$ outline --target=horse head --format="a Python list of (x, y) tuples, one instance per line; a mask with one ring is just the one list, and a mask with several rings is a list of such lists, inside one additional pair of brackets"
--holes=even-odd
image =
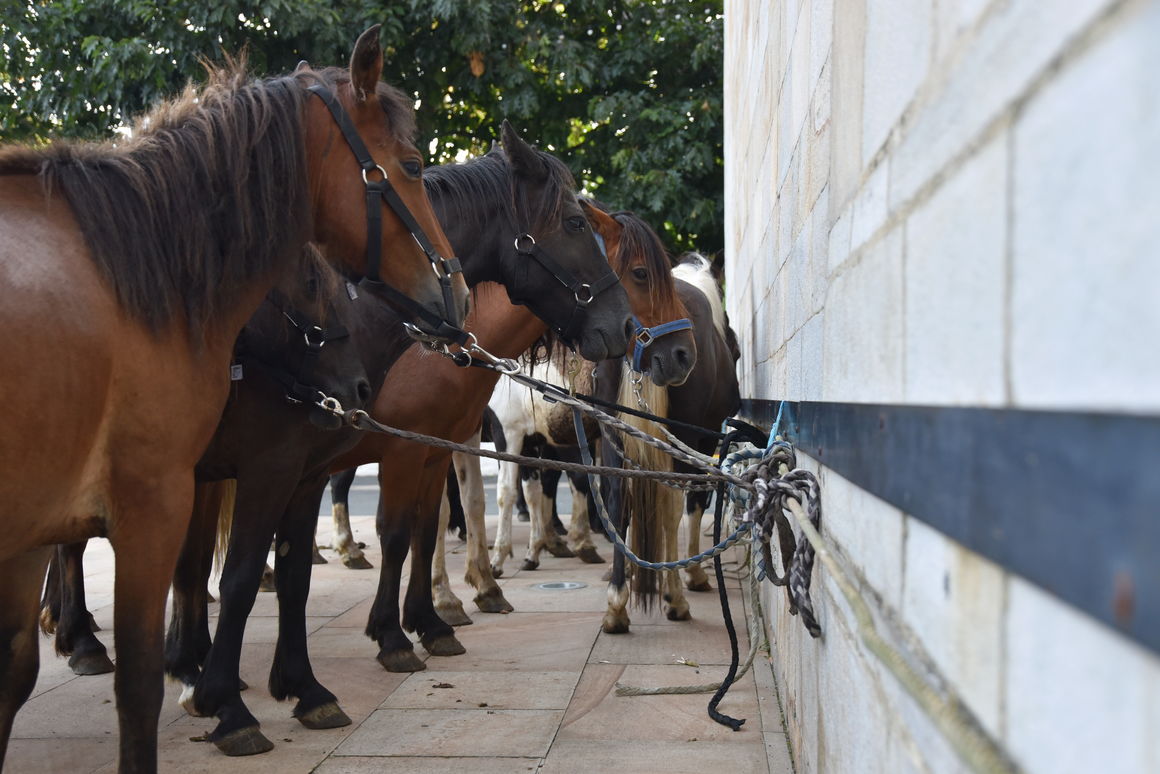
[(375, 25), (358, 37), (348, 68), (328, 68), (315, 71), (303, 62), (293, 76), (319, 99), (307, 98), (305, 113), (305, 144), (315, 242), (323, 254), (365, 278), (364, 285), (388, 301), (426, 333), (451, 339), (467, 317), (469, 294), (453, 252), (433, 210), (422, 181), (423, 160), (414, 143), (415, 122), (410, 100), (399, 90), (379, 81), (384, 59), (379, 40), (379, 25)]

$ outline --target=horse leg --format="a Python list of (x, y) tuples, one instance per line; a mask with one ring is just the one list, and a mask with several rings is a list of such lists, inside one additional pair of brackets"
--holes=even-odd
[(120, 737), (119, 771), (156, 772), (158, 719), (164, 695), (163, 687), (165, 600), (190, 517), (193, 498), (193, 476), (152, 476), (137, 474), (115, 488), (121, 495), (114, 500), (117, 509), (108, 534), (115, 553), (114, 626), (117, 660), (114, 682)]
[(405, 630), (417, 632), (424, 647), (432, 656), (451, 656), (466, 653), (465, 649), (455, 636), (452, 628), (435, 611), (431, 591), (432, 562), (439, 526), (439, 504), (445, 488), (450, 454), (441, 454), (433, 461), (429, 459), (423, 470), (411, 536), (411, 572), (403, 608), (402, 625)]
[[(614, 551), (608, 595), (608, 605), (602, 621), (602, 631), (611, 634), (620, 634), (629, 632), (630, 619), (627, 610), (629, 595), (629, 587), (624, 556), (620, 551)], [(623, 514), (620, 479), (607, 478), (602, 481), (600, 496), (603, 496), (605, 506), (622, 541), (627, 533), (627, 520)], [(604, 465), (619, 466), (622, 460), (613, 447), (606, 443), (602, 445)]]
[(443, 621), (452, 626), (470, 625), (472, 621), (465, 611), (462, 603), (451, 590), (446, 568), (445, 547), (445, 536), (449, 526), (451, 509), (446, 489), (441, 498), (433, 561), (432, 578), (432, 587), (435, 610)]
[[(571, 558), (575, 556), (574, 552), (570, 549), (562, 536), (566, 534), (557, 512), (557, 491), (561, 475), (560, 471), (542, 470), (538, 476), (540, 483), (540, 511), (544, 520), (541, 527), (541, 535), (543, 539), (543, 546), (549, 553), (558, 558)], [(550, 452), (544, 457), (556, 458)]]
[(86, 608), (83, 569), (83, 555), (88, 541), (56, 546), (56, 561), (59, 565), (60, 595), (60, 612), (55, 634), (56, 653), (69, 656), (69, 666), (76, 675), (94, 675), (112, 672), (114, 667), (105, 647), (94, 634), (91, 616)]
[[(512, 525), (512, 510), (515, 503), (515, 496), (520, 487), (518, 464), (510, 462), (500, 462), (497, 484), (497, 503), (499, 511), (499, 522), (491, 556), (491, 570), (494, 578), (502, 577), (504, 560), (513, 553), (511, 533)], [(522, 450), (522, 440), (512, 446), (511, 453), (520, 454)]]
[[(670, 621), (689, 620), (691, 615), (678, 569), (663, 570), (664, 598), (667, 603), (666, 616)], [(683, 515), (683, 508), (674, 508), (671, 512), (654, 514), (662, 519), (663, 541), (663, 561), (668, 562), (675, 561), (678, 557), (679, 532)]]
[(172, 608), (165, 646), (165, 670), (168, 675), (180, 681), (185, 687), (179, 702), (193, 715), (193, 689), (211, 645), (207, 609), (209, 597), (207, 587), (212, 567), (218, 517), (226, 485), (223, 481), (196, 485), (191, 519), (175, 570), (172, 585)]
[[(460, 488), (461, 498), (464, 508), (467, 537), (467, 552), (465, 580), (476, 589), (475, 603), (482, 612), (493, 613), (506, 613), (515, 610), (503, 594), (492, 573), (488, 559), (486, 539), (485, 512), (486, 505), (483, 480), (478, 457), (456, 453), (452, 458)], [(478, 434), (474, 440), (478, 446)]]
[(245, 625), (254, 603), (271, 540), (280, 517), (284, 513), (290, 497), (285, 487), (267, 485), (285, 479), (277, 470), (248, 470), (239, 476), (228, 549), (219, 584), (220, 611), (213, 642), (193, 691), (193, 704), (196, 714), (216, 717), (219, 722), (208, 738), (226, 755), (234, 756), (258, 754), (273, 749), (273, 744), (260, 732), (258, 723), (240, 697), (239, 664)]
[(414, 645), (401, 628), (399, 599), (401, 592), (401, 576), (410, 543), (409, 500), (412, 496), (407, 488), (414, 485), (413, 479), (409, 482), (405, 479), (414, 473), (408, 466), (404, 471), (401, 463), (389, 467), (392, 473), (399, 472), (394, 481), (388, 482), (386, 477), (389, 466), (381, 463), (379, 500), (376, 522), (382, 553), (382, 563), (377, 591), (368, 620), (366, 635), (379, 644), (378, 662), (389, 672), (414, 672), (426, 669), (426, 664), (414, 653)]
[(571, 526), (568, 536), (569, 542), (576, 555), (582, 562), (593, 564), (605, 562), (598, 552), (592, 540), (589, 519), (589, 510), (588, 497), (590, 489), (585, 475), (569, 474), (569, 483), (572, 488), (573, 513), (570, 521)]
[(299, 483), (278, 527), (275, 574), (279, 605), (279, 633), (269, 680), (269, 689), (272, 696), (281, 702), (291, 696), (299, 699), (292, 713), (305, 727), (313, 729), (335, 728), (350, 725), (351, 720), (339, 707), (336, 696), (315, 679), (309, 660), (306, 625), (306, 608), (313, 562), (311, 558), (319, 510), (327, 479), (320, 477)]
[(542, 495), (542, 481), (538, 471), (532, 470), (527, 473), (528, 478), (524, 478), (524, 471), (520, 472), (521, 484), (529, 509), (530, 519), (530, 528), (528, 548), (522, 567), (523, 570), (536, 570), (540, 563), (540, 552), (545, 548), (546, 540), (544, 509), (544, 499)]
[(349, 491), (356, 477), (357, 469), (353, 468), (331, 476), (332, 516), (334, 529), (333, 548), (340, 556), (345, 567), (352, 569), (372, 569), (373, 565), (367, 560), (358, 542), (354, 540), (350, 524), (349, 503)]
[[(707, 503), (707, 493), (701, 492), (692, 492), (687, 495), (686, 502), (688, 525), (688, 556), (694, 556), (700, 553), (699, 543), (700, 543), (701, 522)], [(692, 591), (708, 591), (712, 589), (708, 577), (699, 563), (689, 565), (686, 569), (686, 587)]]
[(39, 666), (39, 644), (37, 632), (39, 593), (46, 567), (53, 552), (50, 547), (43, 547), (0, 562), (0, 628), (0, 770), (3, 770), (4, 760), (15, 714), (31, 694), (36, 682)]

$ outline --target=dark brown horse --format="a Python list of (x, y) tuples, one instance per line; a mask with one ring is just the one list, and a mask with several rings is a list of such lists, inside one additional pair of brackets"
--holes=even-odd
[[(212, 435), (228, 393), (228, 367), (236, 335), (278, 277), (296, 270), (305, 242), (316, 241), (331, 261), (345, 260), (355, 273), (372, 273), (421, 303), (426, 312), (455, 324), (462, 319), (467, 293), (458, 277), (448, 283), (451, 300), (403, 223), (387, 210), (377, 239), (368, 237), (366, 183), (325, 102), (306, 89), (315, 85), (341, 107), (361, 144), (374, 149), (373, 162), (391, 175), (395, 190), (443, 254), (450, 255), (422, 188), (401, 94), (393, 99), (379, 83), (382, 61), (377, 26), (358, 38), (349, 70), (298, 71), (292, 75), (254, 82), (233, 67), (211, 73), (210, 83), (154, 110), (127, 141), (116, 146), (55, 144), (43, 149), (10, 148), (0, 152), (0, 322), (8, 333), (0, 344), (0, 356), (10, 367), (0, 379), (0, 398), (8, 406), (32, 406), (9, 414), (0, 443), (0, 753), (6, 750), (14, 716), (35, 684), (38, 669), (37, 610), (51, 545), (107, 535), (117, 553), (114, 621), (119, 662), (115, 679), (122, 771), (155, 771), (157, 723), (162, 695), (162, 638), (165, 594), (192, 509), (194, 467)], [(389, 257), (375, 272), (367, 263), (368, 244)]]
[[(452, 455), (447, 452), (385, 436), (369, 436), (351, 453), (340, 460), (341, 467), (379, 461), (380, 495), (378, 530), (384, 551), (379, 587), (366, 632), (380, 644), (379, 660), (389, 671), (413, 671), (425, 668), (402, 629), (417, 632), (424, 647), (433, 655), (453, 655), (464, 651), (443, 616), (462, 622), (465, 617), (457, 599), (443, 600), (437, 612), (432, 599), (432, 568), (443, 489)], [(376, 403), (376, 417), (390, 424), (462, 442), (470, 439), (479, 429), (485, 407), (499, 376), (491, 371), (456, 368), (447, 362), (406, 356), (388, 375), (388, 383), (421, 378), (440, 389), (407, 392), (407, 399)], [(583, 213), (608, 247), (609, 260), (616, 269), (634, 312), (648, 326), (684, 315), (684, 308), (676, 298), (663, 249), (656, 260), (644, 235), (595, 208), (585, 204)], [(486, 286), (480, 286), (473, 316), (473, 329), (483, 346), (501, 357), (518, 357), (546, 332), (542, 323)], [(487, 613), (511, 610), (490, 571), (482, 529), (471, 530), (467, 578), (479, 590), (474, 602)], [(651, 359), (654, 377), (667, 383), (684, 381), (696, 355), (691, 335), (676, 335), (658, 344)], [(411, 573), (400, 623), (401, 569), (409, 547), (411, 554)], [(441, 410), (438, 395), (453, 391), (459, 396), (455, 413)], [(449, 235), (454, 244), (458, 234), (449, 224)]]

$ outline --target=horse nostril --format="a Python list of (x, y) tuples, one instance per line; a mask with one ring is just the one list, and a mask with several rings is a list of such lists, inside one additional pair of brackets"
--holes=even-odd
[(367, 380), (363, 379), (358, 381), (356, 388), (356, 394), (359, 401), (364, 405), (368, 403), (371, 397), (371, 385)]
[(626, 339), (631, 339), (635, 332), (636, 328), (633, 321), (633, 319), (631, 316), (625, 320), (624, 328)]
[(691, 360), (689, 351), (683, 347), (674, 349), (674, 357), (680, 367), (686, 369), (690, 367)]

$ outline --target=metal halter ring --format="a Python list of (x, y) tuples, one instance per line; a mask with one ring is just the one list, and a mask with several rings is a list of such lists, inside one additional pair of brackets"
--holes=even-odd
[(307, 347), (311, 349), (320, 349), (326, 344), (326, 338), (325, 331), (320, 327), (315, 325), (303, 331), (304, 339)]
[[(530, 253), (532, 248), (536, 247), (536, 241), (529, 233), (524, 233), (517, 236), (514, 241), (514, 246), (516, 251), (523, 254)], [(529, 249), (521, 249), (520, 245), (522, 240), (526, 240), (531, 243)]]
[(335, 398), (324, 395), (317, 405), (322, 408), (340, 416), (343, 416), (343, 408), (340, 402)]
[[(585, 308), (590, 305), (594, 298), (590, 285), (586, 283), (581, 285), (574, 293), (574, 297), (578, 307)], [(586, 297), (582, 299), (581, 292), (585, 293)]]
[[(383, 182), (388, 180), (388, 175), (384, 168), (380, 165), (376, 164), (372, 169), (376, 169), (382, 176), (382, 180), (376, 182)], [(362, 178), (365, 185), (369, 186), (371, 183), (368, 179), (368, 168), (362, 168)]]
[(649, 347), (654, 340), (651, 330), (647, 328), (641, 328), (637, 334), (636, 342), (642, 347)]

